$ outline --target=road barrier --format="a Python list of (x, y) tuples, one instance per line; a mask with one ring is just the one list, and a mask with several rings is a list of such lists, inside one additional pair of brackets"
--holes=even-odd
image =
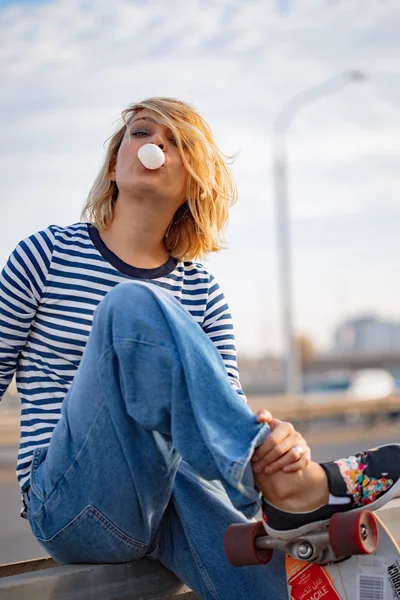
[(400, 413), (400, 394), (393, 394), (385, 398), (369, 399), (358, 399), (347, 395), (331, 394), (317, 395), (277, 396), (258, 395), (250, 396), (247, 401), (254, 412), (262, 408), (268, 409), (274, 417), (292, 421), (308, 421), (338, 417), (349, 415), (360, 415), (377, 417), (391, 413)]
[[(392, 413), (400, 413), (400, 394), (398, 393), (385, 398), (372, 399), (366, 400), (356, 399), (346, 395), (308, 395), (288, 396), (252, 395), (248, 397), (248, 404), (254, 412), (262, 408), (268, 409), (274, 417), (297, 422), (306, 422), (314, 420), (356, 415), (371, 417), (370, 424), (374, 424), (379, 415), (386, 415)], [(19, 444), (19, 424), (20, 416), (18, 410), (5, 412), (0, 411), (0, 446), (12, 446)]]

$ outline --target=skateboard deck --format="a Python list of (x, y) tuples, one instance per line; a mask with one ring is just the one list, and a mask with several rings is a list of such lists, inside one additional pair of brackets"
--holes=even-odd
[(373, 554), (354, 555), (349, 558), (325, 566), (315, 563), (305, 562), (286, 555), (286, 570), (288, 589), (288, 597), (292, 600), (396, 600), (400, 599), (400, 549), (387, 529), (378, 516), (374, 514), (378, 530), (379, 543)]
[(268, 536), (261, 521), (252, 524), (234, 525), (228, 528), (225, 538), (225, 548), (228, 559), (236, 566), (255, 564), (267, 564), (271, 559), (273, 551), (277, 549), (285, 552), (286, 572), (289, 600), (400, 600), (400, 548), (377, 514), (366, 510), (356, 513), (345, 513), (334, 515), (327, 527), (313, 531), (297, 539), (288, 541)]

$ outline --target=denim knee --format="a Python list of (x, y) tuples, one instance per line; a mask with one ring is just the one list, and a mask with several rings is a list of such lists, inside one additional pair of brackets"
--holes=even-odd
[(169, 321), (188, 317), (186, 312), (177, 300), (166, 291), (154, 284), (134, 281), (121, 283), (114, 287), (104, 298), (97, 308), (95, 313), (91, 335), (97, 339), (99, 349), (106, 349), (111, 345), (115, 347), (123, 340), (134, 340), (169, 346), (173, 349), (174, 345), (171, 340)]
[(175, 303), (177, 303), (176, 299), (160, 287), (155, 284), (146, 282), (130, 281), (117, 284), (113, 289), (108, 292), (100, 304), (104, 308), (120, 310), (129, 305), (130, 309), (135, 308), (139, 309), (141, 313), (145, 312), (149, 309), (153, 309), (159, 306), (160, 300)]
[(105, 299), (109, 305), (116, 305), (120, 308), (121, 304), (132, 299), (145, 301), (152, 297), (156, 296), (161, 290), (157, 285), (143, 281), (127, 281), (118, 284), (106, 294), (103, 303)]

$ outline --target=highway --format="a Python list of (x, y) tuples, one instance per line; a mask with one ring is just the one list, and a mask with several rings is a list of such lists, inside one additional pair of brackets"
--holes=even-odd
[[(28, 522), (19, 516), (19, 489), (15, 478), (14, 463), (17, 450), (16, 446), (0, 446), (0, 564), (41, 557), (47, 554), (36, 541), (30, 531)], [(391, 442), (400, 442), (400, 419), (391, 423), (383, 422), (371, 428), (367, 428), (364, 424), (352, 425), (335, 424), (335, 426), (324, 424), (311, 426), (310, 430), (304, 434), (310, 445), (313, 459), (319, 462), (347, 456), (356, 451)]]

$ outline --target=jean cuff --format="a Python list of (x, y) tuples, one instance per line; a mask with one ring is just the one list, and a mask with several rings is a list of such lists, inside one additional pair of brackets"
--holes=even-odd
[(241, 459), (230, 465), (228, 472), (229, 490), (227, 490), (233, 504), (237, 508), (248, 518), (252, 518), (258, 511), (261, 505), (261, 495), (255, 485), (251, 462), (250, 461), (255, 449), (263, 443), (270, 433), (270, 428), (268, 424), (263, 424), (254, 438), (251, 443), (248, 451)]

